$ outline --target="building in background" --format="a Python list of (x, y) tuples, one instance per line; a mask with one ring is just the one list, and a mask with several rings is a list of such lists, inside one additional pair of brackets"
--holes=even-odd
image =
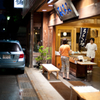
[[(59, 17), (57, 13), (54, 9), (53, 6), (57, 1), (61, 1), (59, 0), (52, 0), (51, 3), (47, 3), (51, 0), (40, 0), (42, 1), (37, 0), (27, 1), (29, 0), (24, 0), (24, 5), (25, 5), (23, 9), (23, 17), (24, 17), (29, 13), (31, 12), (30, 17), (30, 27), (27, 29), (31, 30), (29, 32), (31, 37), (29, 37), (34, 39), (30, 39), (30, 46), (32, 46), (34, 42), (33, 42), (34, 40), (37, 41), (33, 38), (32, 33), (35, 37), (34, 33), (35, 34), (34, 28), (36, 24), (34, 19), (39, 17), (42, 21), (41, 22), (41, 40), (44, 42), (42, 43), (44, 47), (51, 47), (52, 49), (52, 64), (54, 64), (55, 65), (57, 60), (55, 59), (60, 59), (55, 56), (55, 51), (59, 51), (58, 50), (62, 42), (63, 37), (64, 38), (67, 38), (71, 47), (72, 50), (75, 51), (79, 51), (79, 38), (80, 34), (80, 28), (87, 28), (89, 29), (86, 41), (86, 43), (89, 42), (89, 38), (92, 37), (96, 38), (95, 39), (95, 43), (97, 44), (98, 48), (97, 52), (96, 50), (96, 55), (95, 62), (98, 62), (100, 59), (100, 54), (99, 49), (100, 49), (99, 45), (100, 31), (99, 27), (100, 29), (100, 0), (95, 0), (97, 1), (92, 0), (86, 1), (88, 0), (71, 0), (71, 3), (72, 1), (74, 7), (78, 13), (78, 16), (76, 17), (72, 17), (71, 19), (59, 20), (61, 19), (60, 16)], [(65, 8), (65, 10), (64, 10), (63, 6), (59, 11), (60, 11), (64, 12), (64, 11), (68, 12), (66, 10), (67, 9), (72, 8), (70, 7), (72, 6), (68, 5), (69, 8)], [(69, 1), (67, 0), (63, 0), (62, 4), (63, 3)], [(84, 48), (81, 48), (80, 50), (83, 51), (84, 51)], [(59, 63), (55, 66), (61, 66)], [(41, 18), (39, 15), (37, 15), (41, 13)], [(56, 6), (60, 7), (59, 4)], [(69, 11), (71, 12), (72, 9)], [(36, 16), (35, 13), (37, 13), (37, 14)], [(32, 49), (31, 47), (30, 49)], [(62, 10), (63, 8), (63, 11)]]

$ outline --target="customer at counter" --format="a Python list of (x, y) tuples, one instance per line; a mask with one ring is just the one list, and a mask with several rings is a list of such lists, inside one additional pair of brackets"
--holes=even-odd
[[(87, 50), (87, 57), (90, 57), (92, 59), (91, 62), (94, 62), (95, 54), (96, 49), (97, 51), (97, 45), (94, 43), (95, 39), (94, 38), (90, 38), (90, 43), (87, 43), (86, 47), (85, 47)], [(91, 66), (88, 66), (87, 68), (87, 72), (92, 72), (93, 68), (92, 64)]]
[[(70, 80), (69, 75), (69, 60), (70, 46), (69, 47), (68, 43), (67, 39), (63, 39), (63, 44), (60, 46), (59, 51), (60, 55), (61, 55), (62, 69), (61, 71), (63, 72), (63, 79), (65, 79)], [(67, 79), (65, 76), (65, 71), (67, 74)]]

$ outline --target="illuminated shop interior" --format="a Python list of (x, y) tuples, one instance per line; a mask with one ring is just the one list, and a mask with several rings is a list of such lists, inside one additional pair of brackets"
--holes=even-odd
[(96, 51), (96, 55), (95, 62), (98, 62), (100, 60), (99, 56), (100, 58), (100, 52), (99, 54), (100, 48), (99, 43), (100, 43), (99, 39), (100, 41), (100, 16), (95, 16), (97, 17), (93, 17), (86, 19), (76, 21), (67, 23), (60, 25), (56, 26), (56, 51), (60, 51), (59, 50), (60, 45), (62, 45), (62, 40), (63, 38), (67, 38), (68, 42), (68, 43), (73, 51), (78, 52), (78, 51), (82, 52), (86, 51), (85, 46), (83, 47), (79, 50), (79, 40), (80, 32), (80, 28), (89, 28), (88, 31), (86, 39), (86, 43), (84, 44), (87, 44), (88, 43), (90, 38), (92, 37), (95, 38), (95, 42), (97, 45), (98, 50)]

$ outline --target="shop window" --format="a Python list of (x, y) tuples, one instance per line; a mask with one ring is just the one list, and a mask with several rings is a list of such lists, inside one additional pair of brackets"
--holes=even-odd
[(71, 48), (71, 32), (61, 32), (60, 41), (60, 45), (62, 45), (62, 42), (65, 37), (68, 41), (68, 45), (69, 44)]
[(34, 30), (34, 40), (33, 44), (34, 46), (34, 50), (32, 51), (37, 52), (39, 51), (39, 47), (43, 45), (42, 44), (41, 36), (42, 38), (41, 33), (41, 27), (39, 30), (38, 27), (35, 27)]

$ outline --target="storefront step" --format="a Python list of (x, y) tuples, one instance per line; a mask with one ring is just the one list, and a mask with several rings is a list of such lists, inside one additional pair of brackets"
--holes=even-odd
[(32, 85), (35, 89), (36, 92), (40, 100), (64, 100), (64, 99), (52, 86), (49, 82), (42, 74), (40, 71), (34, 68), (25, 68), (25, 70), (30, 80)]

